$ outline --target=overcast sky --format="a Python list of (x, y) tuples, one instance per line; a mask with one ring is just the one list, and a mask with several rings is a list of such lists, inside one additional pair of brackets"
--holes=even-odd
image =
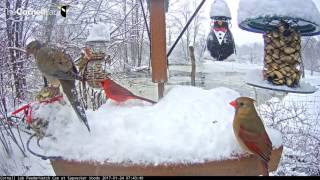
[[(237, 17), (237, 13), (239, 2), (239, 0), (225, 0), (227, 3), (230, 9), (232, 17), (232, 25), (231, 30), (234, 36), (235, 42), (236, 44), (240, 45), (250, 43), (258, 42), (262, 43), (263, 42), (262, 35), (260, 34), (249, 32), (242, 30), (238, 27)], [(204, 11), (204, 15), (208, 18), (207, 21), (210, 22), (210, 18), (209, 15), (211, 3), (215, 2), (212, 0), (207, 0), (203, 7)], [(318, 9), (320, 9), (320, 0), (313, 0), (317, 5)]]

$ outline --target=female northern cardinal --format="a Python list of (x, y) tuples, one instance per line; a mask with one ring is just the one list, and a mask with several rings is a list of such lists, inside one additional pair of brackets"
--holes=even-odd
[(101, 82), (101, 83), (107, 97), (117, 102), (117, 103), (121, 103), (126, 101), (130, 99), (139, 99), (153, 104), (157, 102), (145, 98), (134, 95), (134, 94), (125, 88), (121, 86), (112, 80), (111, 79), (107, 79)]
[(253, 103), (254, 101), (253, 99), (246, 97), (240, 97), (233, 101), (229, 104), (235, 107), (236, 111), (233, 123), (233, 127), (235, 135), (241, 147), (250, 153), (256, 155), (261, 161), (263, 173), (264, 177), (269, 175), (268, 170), (268, 163), (270, 159), (272, 148), (272, 144), (263, 124), (260, 118), (257, 113)]

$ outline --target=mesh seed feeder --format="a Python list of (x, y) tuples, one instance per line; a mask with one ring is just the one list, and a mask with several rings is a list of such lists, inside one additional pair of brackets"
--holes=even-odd
[[(264, 67), (262, 72), (253, 71), (248, 73), (246, 82), (250, 85), (263, 88), (281, 91), (300, 93), (312, 93), (316, 91), (316, 88), (312, 87), (311, 85), (300, 80), (302, 73), (301, 65), (302, 61), (301, 56), (301, 36), (312, 36), (320, 34), (320, 14), (312, 0), (301, 1), (297, 0), (240, 0), (238, 12), (238, 17), (239, 27), (244, 30), (257, 33), (262, 33), (264, 40)], [(258, 72), (261, 76), (256, 76)]]
[(94, 88), (100, 88), (100, 82), (106, 79), (108, 74), (106, 68), (107, 64), (106, 62), (111, 59), (109, 55), (107, 55), (107, 47), (110, 41), (110, 36), (109, 27), (104, 24), (100, 23), (97, 24), (94, 24), (86, 40), (85, 56), (84, 57), (87, 61), (86, 68), (85, 66), (84, 72), (84, 76), (86, 80), (89, 85), (90, 86)]

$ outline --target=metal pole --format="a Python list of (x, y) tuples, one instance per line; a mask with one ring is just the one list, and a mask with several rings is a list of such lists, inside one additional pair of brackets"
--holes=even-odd
[(172, 46), (167, 54), (167, 64), (169, 64), (168, 62), (168, 58), (179, 41), (186, 30), (190, 24), (201, 8), (205, 2), (207, 0), (202, 0), (202, 1), (198, 6), (196, 10), (188, 21), (187, 23), (178, 37)]
[(144, 7), (142, 1), (143, 0), (139, 0), (140, 2), (140, 3), (142, 10), (143, 15), (145, 24), (146, 27), (149, 40), (150, 42), (151, 40), (150, 31), (148, 25), (145, 12)]

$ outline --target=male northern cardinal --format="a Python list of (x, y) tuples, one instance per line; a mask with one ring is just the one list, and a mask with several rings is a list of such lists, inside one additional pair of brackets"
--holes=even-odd
[(89, 131), (90, 130), (84, 108), (82, 107), (78, 97), (75, 84), (75, 79), (79, 80), (81, 79), (75, 66), (71, 58), (71, 56), (65, 53), (61, 50), (55, 47), (43, 44), (36, 40), (29, 43), (26, 48), (27, 55), (33, 54), (35, 58), (38, 69), (42, 72), (49, 82), (57, 81), (61, 84), (63, 91), (66, 95), (77, 115), (82, 121), (86, 126)]
[(135, 95), (131, 92), (125, 88), (121, 86), (112, 80), (111, 79), (107, 79), (101, 82), (101, 83), (107, 97), (117, 102), (117, 103), (121, 103), (126, 101), (130, 99), (139, 99), (153, 104), (157, 102)]
[(266, 131), (262, 121), (258, 115), (254, 106), (254, 100), (250, 98), (246, 97), (240, 97), (230, 103), (236, 110), (234, 119), (233, 123), (233, 127), (235, 135), (241, 147), (250, 153), (256, 155), (261, 161), (263, 173), (264, 177), (269, 175), (268, 170), (268, 163), (270, 159), (272, 148), (272, 143)]

